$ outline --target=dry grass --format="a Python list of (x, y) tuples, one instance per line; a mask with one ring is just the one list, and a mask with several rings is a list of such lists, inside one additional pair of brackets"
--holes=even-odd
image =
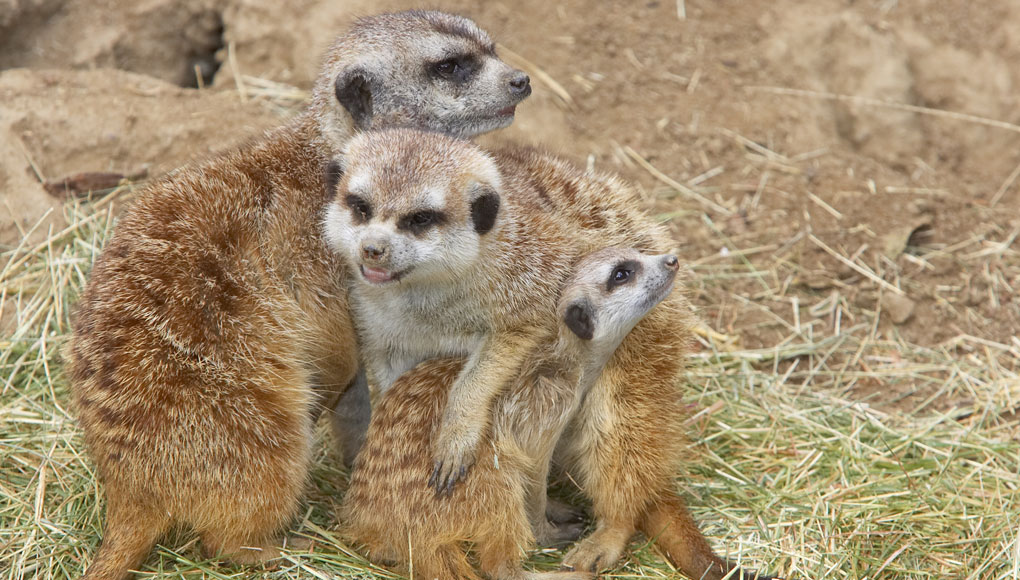
[[(980, 357), (873, 340), (866, 322), (822, 334), (804, 320), (778, 346), (763, 350), (736, 350), (719, 335), (709, 332), (691, 372), (691, 397), (697, 408), (691, 423), (694, 440), (690, 473), (679, 483), (706, 531), (722, 552), (791, 578), (1017, 578), (1020, 574), (1020, 454), (1016, 425), (997, 418), (1000, 410), (1020, 402), (1020, 384), (1014, 372)], [(94, 555), (101, 533), (102, 494), (70, 410), (67, 381), (63, 375), (60, 350), (68, 335), (70, 309), (107, 234), (115, 201), (65, 207), (70, 227), (35, 247), (7, 252), (0, 290), (4, 313), (14, 313), (15, 325), (0, 340), (0, 577), (75, 578)], [(294, 532), (316, 540), (315, 554), (292, 554), (265, 576), (275, 578), (394, 577), (370, 565), (336, 537), (333, 512), (347, 479), (323, 445), (314, 469), (310, 501)], [(859, 381), (931, 383), (938, 397), (966, 393), (974, 404), (942, 414), (890, 415), (845, 398), (846, 391)], [(142, 577), (246, 577), (252, 572), (201, 560), (193, 537), (184, 532), (167, 539), (148, 561)], [(609, 577), (671, 577), (669, 567), (646, 545), (636, 542), (631, 557)], [(737, 266), (696, 265), (701, 283), (725, 285), (733, 276), (767, 276), (736, 260)], [(540, 567), (554, 566), (560, 554), (545, 550), (532, 559)], [(130, 196), (130, 185), (114, 192), (121, 200)]]

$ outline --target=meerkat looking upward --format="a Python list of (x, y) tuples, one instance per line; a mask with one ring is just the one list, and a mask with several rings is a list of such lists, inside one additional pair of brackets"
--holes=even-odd
[(69, 349), (71, 389), (89, 453), (104, 484), (107, 507), (103, 542), (85, 577), (91, 580), (120, 580), (141, 563), (155, 542), (172, 526), (183, 525), (197, 530), (205, 551), (241, 562), (260, 562), (277, 556), (280, 535), (297, 510), (308, 472), (314, 418), (352, 382), (358, 366), (356, 340), (347, 303), (347, 269), (323, 241), (319, 227), (326, 198), (326, 165), (357, 129), (405, 125), (469, 136), (510, 124), (516, 105), (531, 92), (527, 76), (497, 59), (489, 36), (468, 19), (437, 12), (413, 11), (362, 18), (330, 48), (309, 108), (285, 126), (222, 156), (172, 173), (150, 185), (120, 221), (96, 264), (78, 305)]
[[(442, 359), (425, 362), (400, 377), (383, 397), (374, 414), (365, 445), (356, 460), (350, 486), (344, 500), (341, 518), (350, 537), (367, 545), (372, 558), (412, 564), (416, 577), (453, 579), (478, 578), (466, 560), (463, 543), (475, 545), (483, 571), (492, 579), (561, 577), (565, 574), (527, 574), (521, 568), (524, 550), (532, 546), (537, 519), (545, 524), (545, 490), (548, 464), (560, 433), (613, 352), (633, 326), (671, 291), (680, 264), (673, 255), (646, 255), (631, 249), (608, 248), (581, 258), (562, 290), (556, 312), (560, 324), (553, 348), (530, 355), (521, 374), (497, 400), (493, 410), (491, 434), (483, 438), (478, 463), (448, 498), (440, 498), (425, 484), (430, 467), (430, 442), (436, 434), (451, 387), (463, 365), (461, 359)], [(592, 573), (577, 573), (570, 577), (592, 577)]]
[[(634, 190), (616, 177), (580, 170), (556, 158), (523, 147), (487, 153), (471, 143), (432, 133), (401, 129), (362, 133), (351, 141), (342, 159), (345, 170), (325, 215), (324, 227), (329, 244), (349, 261), (356, 274), (351, 289), (352, 308), (359, 331), (366, 368), (383, 389), (416, 363), (433, 357), (468, 356), (450, 392), (433, 445), (438, 447), (450, 433), (469, 434), (459, 444), (472, 447), (489, 426), (493, 400), (520, 373), (522, 364), (536, 348), (547, 348), (552, 340), (555, 300), (571, 264), (580, 256), (603, 247), (632, 247), (649, 254), (663, 254), (674, 245), (662, 226), (647, 217)], [(674, 487), (685, 445), (685, 409), (680, 388), (694, 315), (682, 294), (674, 291), (634, 327), (610, 358), (558, 442), (555, 457), (591, 500), (597, 526), (565, 556), (564, 566), (591, 573), (614, 566), (639, 528), (656, 541), (677, 568), (690, 577), (720, 580), (734, 568), (716, 555), (686, 510)], [(438, 482), (441, 490), (448, 493), (453, 477)]]

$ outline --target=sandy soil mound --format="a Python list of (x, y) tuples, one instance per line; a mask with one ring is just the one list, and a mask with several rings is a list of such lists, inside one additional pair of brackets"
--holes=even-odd
[(48, 192), (43, 185), (83, 173), (114, 173), (137, 179), (162, 173), (269, 128), (281, 120), (260, 102), (241, 103), (236, 93), (202, 93), (186, 90), (151, 77), (114, 70), (75, 71), (14, 69), (0, 73), (0, 206), (11, 209), (0, 222), (0, 244), (14, 245), (21, 237), (20, 231), (32, 228), (47, 210), (53, 212), (51, 220), (37, 231), (43, 235), (48, 225), (59, 224), (63, 192), (52, 186)]

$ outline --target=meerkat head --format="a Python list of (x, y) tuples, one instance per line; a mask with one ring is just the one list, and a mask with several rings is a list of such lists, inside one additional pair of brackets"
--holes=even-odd
[(670, 254), (656, 255), (642, 253), (635, 249), (606, 248), (587, 255), (581, 259), (565, 285), (558, 304), (558, 313), (561, 321), (578, 338), (591, 342), (592, 346), (603, 345), (610, 350), (614, 350), (635, 325), (656, 305), (669, 295), (673, 287), (679, 267), (678, 257)]
[(476, 145), (439, 134), (403, 128), (361, 133), (349, 141), (344, 154), (327, 169), (327, 186), (335, 195), (325, 211), (324, 230), (328, 244), (351, 261), (364, 283), (379, 286), (401, 281), (408, 283), (447, 281), (464, 276), (467, 269), (476, 262), (487, 240), (492, 239), (501, 226), (499, 218), (501, 178), (494, 161)]
[(469, 137), (510, 125), (513, 120), (516, 106), (531, 93), (529, 76), (499, 60), (490, 37), (469, 19), (441, 12), (413, 10), (364, 18), (357, 21), (348, 33), (340, 37), (328, 52), (325, 65), (313, 91), (313, 107), (328, 141), (339, 144), (346, 140), (352, 126), (359, 130), (396, 126), (420, 128), (463, 137)]

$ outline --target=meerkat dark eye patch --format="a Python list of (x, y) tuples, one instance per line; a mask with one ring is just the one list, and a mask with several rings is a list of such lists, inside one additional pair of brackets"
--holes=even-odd
[(594, 336), (594, 326), (595, 328), (593, 308), (587, 299), (583, 298), (577, 300), (569, 305), (566, 310), (564, 316), (564, 323), (575, 335), (584, 340), (591, 340)]
[(483, 186), (481, 194), (472, 201), (470, 209), (472, 222), (475, 230), (479, 235), (484, 235), (493, 229), (498, 213), (500, 205), (500, 199), (497, 193), (491, 187)]
[(478, 60), (472, 55), (457, 55), (432, 63), (429, 67), (429, 72), (433, 77), (460, 83), (467, 82), (475, 73), (479, 67)]
[(626, 260), (616, 265), (613, 269), (606, 283), (606, 289), (611, 292), (616, 288), (632, 281), (641, 270), (641, 264), (633, 260)]
[(420, 210), (401, 217), (397, 223), (397, 229), (410, 232), (416, 235), (423, 233), (431, 228), (443, 224), (448, 220), (443, 212), (435, 210)]
[(371, 219), (372, 215), (372, 211), (370, 203), (360, 196), (352, 194), (348, 194), (344, 199), (345, 204), (351, 212), (354, 222), (359, 224), (364, 223)]
[(331, 160), (327, 165), (325, 169), (325, 189), (326, 199), (331, 200), (336, 196), (337, 190), (337, 186), (344, 173), (342, 164), (337, 160)]
[(363, 69), (354, 68), (341, 73), (337, 78), (335, 84), (335, 94), (338, 101), (350, 114), (356, 127), (360, 130), (367, 130), (371, 125), (373, 114), (372, 94), (373, 90), (371, 77)]

